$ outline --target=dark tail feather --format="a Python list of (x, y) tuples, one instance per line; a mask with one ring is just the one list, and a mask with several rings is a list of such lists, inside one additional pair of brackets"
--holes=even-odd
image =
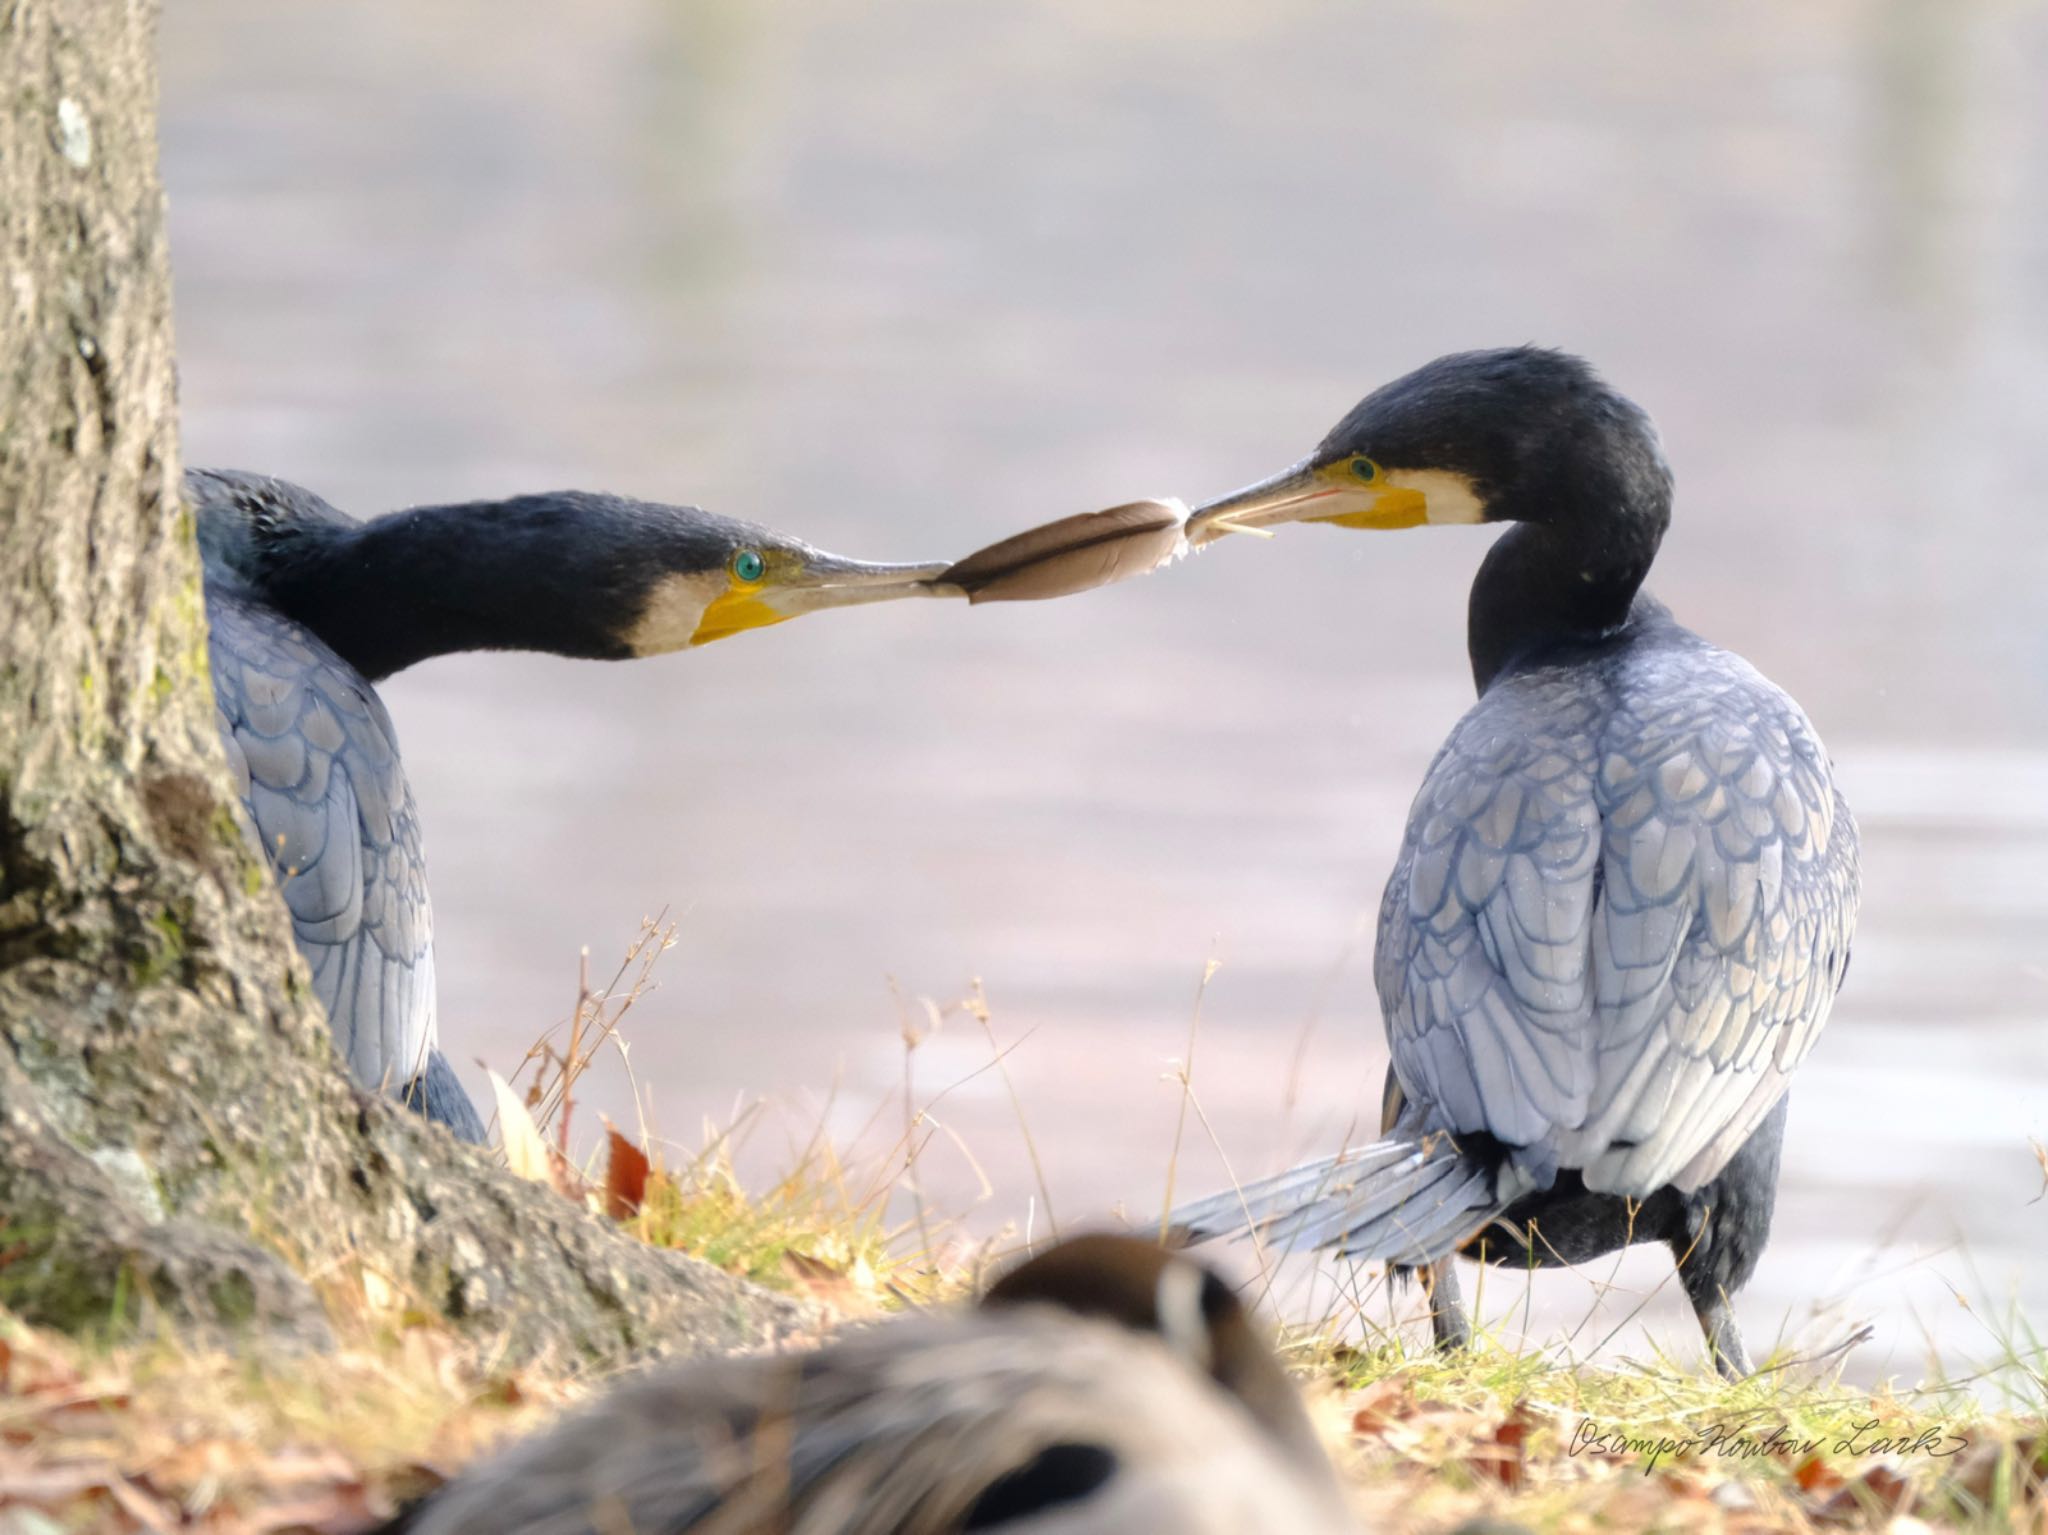
[(1168, 1220), (1191, 1244), (1226, 1235), (1256, 1233), (1265, 1245), (1292, 1251), (1334, 1247), (1351, 1257), (1420, 1267), (1452, 1254), (1506, 1206), (1497, 1196), (1493, 1169), (1461, 1153), (1448, 1136), (1433, 1133), (1419, 1139), (1401, 1138), (1353, 1149), (1181, 1207)]
[(478, 1145), (487, 1144), (486, 1128), (446, 1057), (438, 1049), (428, 1053), (425, 1070), (404, 1089), (400, 1096), (407, 1105), (430, 1120), (444, 1124), (461, 1140)]

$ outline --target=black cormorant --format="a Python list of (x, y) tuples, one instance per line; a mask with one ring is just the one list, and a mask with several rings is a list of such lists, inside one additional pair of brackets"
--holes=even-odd
[(481, 1141), (484, 1128), (437, 1045), (432, 922), (417, 813), (389, 716), (371, 684), (421, 660), (460, 650), (521, 649), (603, 660), (680, 650), (818, 609), (951, 591), (931, 584), (944, 566), (877, 565), (841, 559), (764, 528), (684, 507), (572, 492), (415, 509), (360, 523), (302, 487), (238, 472), (192, 471), (185, 480), (200, 542), (219, 728), (254, 832), (277, 875), (304, 955), (349, 1071), (364, 1088), (393, 1091), (466, 1139)]
[(1467, 641), (1479, 698), (1438, 752), (1416, 797), (1379, 916), (1375, 979), (1391, 1052), (1380, 1142), (1190, 1206), (1174, 1216), (1196, 1239), (1255, 1225), (1271, 1240), (1430, 1269), (1435, 1335), (1446, 1346), (1468, 1335), (1449, 1259), (1455, 1252), (1513, 1266), (1579, 1263), (1637, 1241), (1668, 1243), (1717, 1365), (1730, 1376), (1750, 1370), (1729, 1300), (1751, 1276), (1770, 1231), (1789, 1079), (1818, 1036), (1847, 969), (1858, 896), (1856, 831), (1819, 740), (1798, 704), (1743, 660), (1690, 632), (1641, 587), (1670, 519), (1673, 479), (1650, 418), (1573, 356), (1530, 348), (1448, 355), (1366, 397), (1302, 464), (1192, 513), (1186, 531), (1197, 548), (1229, 531), (1305, 520), (1361, 529), (1506, 522), (1471, 587)]
[(937, 1535), (961, 1531), (1239, 1535), (1256, 1530), (1327, 1535), (1356, 1528), (1297, 1391), (1228, 1286), (1202, 1265), (1126, 1236), (1089, 1235), (1058, 1245), (999, 1279), (975, 1310), (935, 1310), (865, 1328), (813, 1352), (657, 1365), (546, 1431), (464, 1474), (402, 1516), (383, 1535), (565, 1535), (604, 1531), (804, 1530), (812, 1535)]

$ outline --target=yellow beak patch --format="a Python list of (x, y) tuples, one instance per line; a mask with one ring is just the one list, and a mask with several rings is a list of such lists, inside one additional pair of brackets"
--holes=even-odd
[(757, 590), (731, 590), (715, 598), (704, 610), (690, 642), (693, 646), (705, 644), (749, 630), (773, 625), (785, 621), (790, 615), (761, 600)]
[(1348, 528), (1383, 530), (1398, 530), (1423, 526), (1431, 521), (1427, 496), (1421, 489), (1391, 485), (1374, 489), (1372, 504), (1365, 508), (1323, 516), (1311, 516), (1302, 520), (1327, 523)]

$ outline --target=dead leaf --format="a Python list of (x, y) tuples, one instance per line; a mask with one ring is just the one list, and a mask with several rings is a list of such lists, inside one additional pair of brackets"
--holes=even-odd
[(1526, 1462), (1525, 1445), (1535, 1421), (1524, 1403), (1518, 1402), (1511, 1408), (1507, 1417), (1478, 1445), (1467, 1455), (1466, 1464), (1476, 1475), (1493, 1480), (1511, 1491), (1520, 1489), (1526, 1483)]
[(1681, 1499), (1704, 1499), (1712, 1501), (1708, 1485), (1702, 1477), (1690, 1471), (1678, 1470), (1665, 1470), (1658, 1473), (1657, 1480), (1672, 1496)]
[(1815, 1498), (1831, 1493), (1845, 1484), (1845, 1478), (1818, 1455), (1810, 1455), (1796, 1467), (1792, 1474), (1792, 1482), (1803, 1492)]
[(1910, 1513), (1916, 1501), (1914, 1491), (1906, 1478), (1891, 1466), (1877, 1463), (1837, 1489), (1812, 1515), (1816, 1523), (1836, 1525), (1863, 1524), (1874, 1514), (1890, 1516)]
[(112, 1474), (107, 1479), (106, 1490), (114, 1503), (130, 1518), (143, 1528), (167, 1535), (180, 1521), (176, 1512), (146, 1495), (123, 1476)]
[(1412, 1406), (1407, 1384), (1396, 1377), (1386, 1377), (1361, 1391), (1351, 1394), (1344, 1404), (1352, 1410), (1351, 1432), (1362, 1437), (1379, 1436), (1391, 1424), (1400, 1420), (1406, 1414), (1400, 1409)]
[(5, 1486), (9, 1498), (25, 1503), (49, 1505), (65, 1502), (89, 1493), (104, 1491), (112, 1469), (103, 1462), (89, 1464), (76, 1462), (39, 1463), (33, 1455), (0, 1455), (0, 1484)]
[(608, 1154), (605, 1187), (605, 1205), (608, 1215), (617, 1220), (626, 1220), (638, 1213), (643, 1205), (650, 1167), (646, 1154), (607, 1122)]
[(811, 1256), (790, 1249), (783, 1252), (782, 1267), (798, 1288), (830, 1312), (842, 1317), (869, 1314), (876, 1309), (872, 1272), (863, 1264), (848, 1272)]
[(548, 1151), (527, 1107), (504, 1078), (487, 1068), (487, 1076), (494, 1096), (499, 1120), (501, 1144), (509, 1170), (526, 1181), (552, 1183)]
[(2008, 1444), (1992, 1440), (1981, 1442), (1964, 1452), (1956, 1466), (1952, 1486), (1982, 1507), (1992, 1502), (2001, 1468), (2011, 1455), (2011, 1492), (2015, 1504), (2048, 1493), (2048, 1437), (2036, 1436)]
[(304, 1531), (316, 1535), (356, 1535), (380, 1525), (390, 1510), (381, 1508), (359, 1480), (331, 1488), (260, 1504), (249, 1510), (241, 1528), (253, 1535), (265, 1535), (278, 1531)]

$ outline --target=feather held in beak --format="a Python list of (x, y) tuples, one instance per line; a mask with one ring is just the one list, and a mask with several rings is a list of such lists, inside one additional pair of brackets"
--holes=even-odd
[(1070, 595), (1151, 572), (1187, 551), (1184, 529), (1189, 509), (1176, 499), (1144, 500), (1051, 521), (983, 548), (951, 566), (938, 580), (965, 591), (971, 602), (1042, 600)]

